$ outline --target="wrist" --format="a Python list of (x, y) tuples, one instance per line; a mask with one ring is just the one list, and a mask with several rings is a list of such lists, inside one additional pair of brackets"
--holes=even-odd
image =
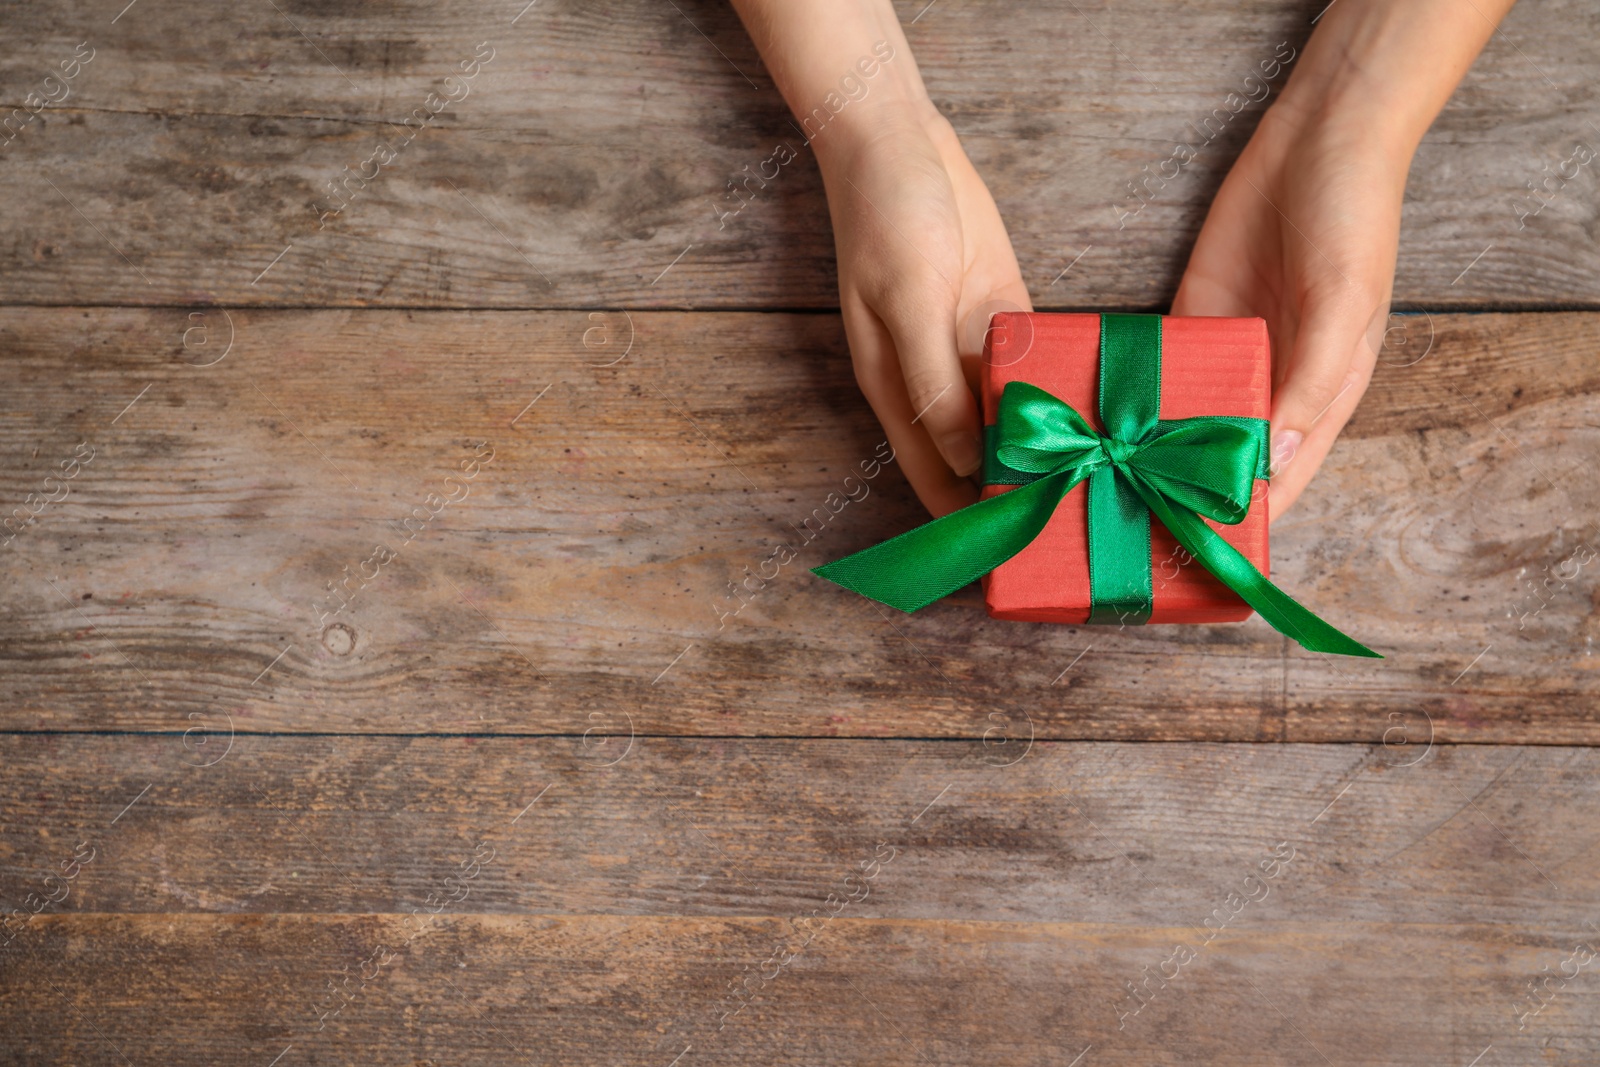
[(847, 107), (822, 131), (809, 140), (825, 180), (851, 170), (868, 157), (912, 151), (925, 152), (931, 148), (942, 155), (948, 141), (956, 141), (953, 129), (921, 87), (920, 82), (915, 86), (897, 86), (871, 102), (876, 106), (858, 109), (853, 115)]
[(1434, 115), (1421, 110), (1370, 75), (1368, 69), (1343, 55), (1326, 71), (1304, 66), (1295, 73), (1303, 76), (1287, 85), (1274, 109), (1286, 114), (1299, 129), (1339, 135), (1365, 152), (1375, 152), (1399, 162), (1405, 171)]
[(1414, 60), (1418, 53), (1415, 20), (1405, 4), (1348, 0), (1331, 6), (1328, 15), (1306, 46), (1305, 54), (1285, 87), (1279, 104), (1309, 126), (1328, 126), (1365, 134), (1373, 146), (1409, 159), (1455, 83), (1453, 78), (1439, 92), (1440, 73)]
[(890, 143), (909, 137), (926, 137), (941, 124), (947, 125), (930, 99), (914, 59), (899, 33), (860, 47), (861, 54), (825, 81), (817, 79), (790, 100), (797, 125), (825, 171), (839, 168), (876, 145)]
[(1304, 79), (1293, 93), (1287, 87), (1274, 108), (1281, 117), (1288, 118), (1298, 130), (1341, 139), (1363, 154), (1375, 153), (1396, 161), (1402, 174), (1407, 168), (1434, 116), (1406, 106), (1387, 92), (1376, 88), (1360, 72), (1342, 71), (1317, 80)]
[[(1410, 0), (1404, 4), (1385, 0), (1342, 0), (1330, 5), (1279, 99), (1280, 107), (1303, 124), (1327, 125), (1365, 137), (1372, 147), (1407, 162), (1511, 0)], [(1481, 7), (1493, 9), (1486, 17)]]

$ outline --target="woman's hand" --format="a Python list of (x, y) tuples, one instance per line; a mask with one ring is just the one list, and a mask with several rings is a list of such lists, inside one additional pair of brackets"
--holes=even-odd
[(1310, 481), (1366, 390), (1385, 329), (1396, 258), (1402, 199), (1410, 151), (1384, 145), (1371, 134), (1278, 105), (1270, 109), (1218, 192), (1193, 251), (1171, 310), (1175, 316), (1257, 316), (1266, 320), (1274, 354), (1269, 515), (1280, 517)]
[(857, 137), (843, 134), (830, 144), (827, 130), (814, 141), (826, 186), (836, 244), (842, 313), (858, 383), (880, 421), (909, 481), (928, 510), (938, 517), (974, 502), (978, 491), (970, 479), (982, 462), (981, 416), (975, 396), (984, 337), (993, 310), (1029, 310), (1029, 300), (1008, 235), (989, 192), (964, 153), (950, 124), (925, 100)]
[(825, 183), (836, 243), (842, 313), (857, 378), (920, 501), (937, 517), (975, 501), (978, 488), (967, 478), (982, 466), (981, 419), (974, 392), (990, 313), (1031, 309), (1014, 254), (992, 197), (964, 153), (954, 131), (929, 98), (890, 0), (732, 0), (817, 157)]
[(1329, 7), (1280, 98), (1266, 114), (1213, 201), (1173, 303), (1173, 315), (1256, 316), (1266, 319), (1273, 346), (1272, 468), (1269, 515), (1280, 518), (1311, 480), (1366, 389), (1386, 329), (1407, 171), (1420, 139), (1510, 5), (1509, 0), (1343, 0)]

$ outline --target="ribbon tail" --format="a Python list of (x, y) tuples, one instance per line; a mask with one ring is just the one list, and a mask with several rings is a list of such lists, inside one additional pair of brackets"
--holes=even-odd
[(813, 569), (814, 574), (902, 612), (911, 613), (963, 587), (1012, 558), (1036, 538), (1068, 491), (1089, 473), (1081, 467), (1055, 473), (1016, 489), (981, 501), (847, 557)]
[(1144, 485), (1141, 478), (1130, 479), (1146, 503), (1185, 548), (1213, 574), (1236, 593), (1276, 630), (1292, 638), (1309, 651), (1375, 658), (1384, 658), (1327, 623), (1274, 585), (1244, 556), (1217, 534), (1195, 513), (1171, 506), (1158, 492)]

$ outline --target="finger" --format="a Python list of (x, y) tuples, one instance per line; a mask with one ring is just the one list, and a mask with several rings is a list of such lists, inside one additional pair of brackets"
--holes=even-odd
[(1372, 373), (1375, 355), (1368, 338), (1375, 322), (1380, 328), (1386, 320), (1387, 301), (1379, 309), (1342, 293), (1331, 299), (1308, 298), (1302, 317), (1289, 343), (1288, 368), (1274, 398), (1271, 422), (1271, 464), (1273, 481), (1269, 509), (1274, 519), (1282, 515), (1311, 480), (1361, 398)]
[(1269, 484), (1268, 509), (1270, 520), (1276, 522), (1294, 503), (1312, 480), (1336, 442), (1340, 433), (1355, 411), (1370, 379), (1372, 364), (1352, 369), (1353, 387), (1343, 393), (1326, 411), (1309, 434), (1296, 444), (1279, 453), (1284, 462), (1275, 464), (1275, 472)]
[(957, 349), (955, 300), (948, 280), (938, 277), (931, 268), (900, 272), (891, 286), (877, 298), (873, 307), (889, 333), (912, 412), (911, 421), (927, 435), (948, 467), (962, 478), (976, 472), (983, 462), (977, 407), (964, 377)]
[(1169, 313), (1175, 317), (1205, 316), (1210, 317), (1254, 317), (1257, 313), (1255, 307), (1239, 295), (1235, 287), (1202, 274), (1192, 261), (1182, 278)]
[(883, 428), (897, 459), (920, 501), (937, 518), (959, 509), (977, 500), (977, 490), (971, 481), (952, 472), (921, 422), (914, 420), (918, 410), (911, 403), (892, 336), (883, 322), (861, 299), (845, 294), (842, 310), (857, 381)]
[(959, 332), (957, 346), (958, 356), (969, 390), (976, 395), (981, 395), (981, 381), (984, 356), (990, 344), (999, 338), (993, 320), (998, 313), (1027, 313), (1032, 311), (1031, 299), (1020, 277), (1014, 277), (1011, 281), (1002, 283), (980, 299), (971, 302), (964, 296), (958, 311)]
[(1245, 174), (1255, 142), (1251, 142), (1212, 202), (1184, 270), (1170, 312), (1174, 316), (1252, 317), (1271, 304), (1271, 288), (1263, 283), (1278, 269), (1276, 221), (1255, 209), (1261, 201), (1260, 194), (1248, 184)]

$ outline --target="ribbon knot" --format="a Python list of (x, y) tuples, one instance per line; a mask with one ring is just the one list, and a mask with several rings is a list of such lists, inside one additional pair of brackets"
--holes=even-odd
[(1091, 623), (1147, 621), (1152, 599), (1150, 520), (1155, 515), (1190, 554), (1275, 627), (1311, 651), (1382, 658), (1325, 622), (1273, 585), (1251, 562), (1207, 525), (1202, 516), (1227, 526), (1241, 522), (1249, 511), (1255, 479), (1266, 476), (1265, 420), (1226, 416), (1208, 416), (1160, 421), (1160, 316), (1103, 314), (1099, 398), (1102, 434), (1065, 401), (1032, 384), (1013, 380), (1003, 389), (989, 443), (986, 482), (1018, 486), (848, 557), (815, 569), (818, 575), (901, 611), (912, 612), (966, 585), (1017, 554), (1039, 535), (1066, 494), (1087, 480)]
[(1105, 437), (1102, 441), (1102, 449), (1111, 463), (1115, 465), (1121, 465), (1132, 456), (1139, 451), (1140, 445)]

